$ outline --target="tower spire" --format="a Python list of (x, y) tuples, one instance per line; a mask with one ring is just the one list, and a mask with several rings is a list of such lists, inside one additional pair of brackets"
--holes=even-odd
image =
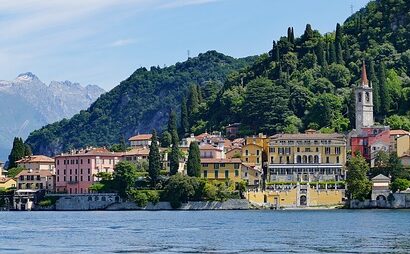
[(367, 76), (365, 62), (363, 59), (362, 69), (361, 78), (361, 86), (363, 87), (367, 87), (369, 86), (369, 82)]

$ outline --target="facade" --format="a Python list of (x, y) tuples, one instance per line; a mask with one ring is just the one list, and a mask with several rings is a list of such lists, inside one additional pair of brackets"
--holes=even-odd
[(63, 192), (73, 194), (89, 193), (89, 187), (95, 182), (100, 180), (96, 175), (100, 172), (104, 172), (113, 173), (115, 165), (120, 161), (122, 154), (111, 152), (104, 148), (88, 148), (83, 150), (73, 151), (69, 153), (59, 155), (55, 157), (56, 165), (56, 188), (57, 192)]
[(43, 155), (30, 155), (32, 156), (27, 156), (17, 161), (16, 162), (18, 166), (28, 170), (44, 170), (49, 171), (54, 173), (55, 171), (55, 163), (54, 159)]
[(0, 178), (3, 176), (5, 176), (4, 164), (1, 160), (0, 162)]
[(371, 200), (386, 200), (390, 193), (390, 187), (389, 189), (390, 183), (390, 178), (385, 176), (381, 174), (380, 174), (370, 180), (372, 181), (372, 189)]
[(138, 161), (144, 160), (148, 160), (148, 156), (150, 151), (150, 149), (146, 147), (142, 147), (140, 148), (134, 148), (129, 151), (124, 152), (122, 155), (122, 159), (130, 162), (135, 163)]
[(389, 148), (390, 152), (394, 152), (397, 153), (397, 156), (400, 157), (408, 153), (410, 148), (410, 133), (406, 131), (402, 130), (390, 130), (390, 146)]
[(213, 146), (209, 144), (201, 144), (200, 146), (199, 144), (200, 154), (200, 158), (208, 158), (223, 159), (225, 156), (224, 151), (222, 147), (219, 147)]
[(261, 187), (262, 181), (263, 171), (261, 168), (254, 166), (246, 166), (246, 164), (242, 164), (242, 179), (246, 181), (248, 188), (253, 189), (258, 189)]
[(16, 185), (16, 181), (12, 178), (1, 177), (0, 175), (0, 189), (5, 189), (14, 188), (18, 185)]
[(212, 158), (201, 158), (201, 176), (207, 179), (212, 180), (232, 180), (235, 182), (241, 181), (241, 174), (242, 164), (239, 158), (230, 159)]
[(331, 134), (311, 133), (301, 134), (278, 134), (270, 137), (268, 160), (268, 173), (269, 171), (268, 181), (273, 182), (300, 182), (323, 181), (337, 181), (344, 180), (345, 176), (344, 168), (346, 161), (346, 140), (344, 135), (338, 134)]
[(129, 140), (131, 147), (135, 148), (138, 147), (149, 147), (151, 143), (152, 134), (139, 134), (130, 138), (129, 139)]
[(30, 169), (28, 170), (24, 170), (20, 172), (20, 173), (16, 175), (17, 185), (17, 190), (44, 190), (47, 192), (54, 192), (55, 190), (55, 174), (47, 170), (34, 170)]
[(240, 123), (235, 123), (231, 124), (230, 123), (227, 127), (226, 125), (226, 136), (229, 138), (234, 138), (238, 135), (239, 131), (239, 129), (241, 125)]
[(225, 153), (225, 157), (228, 159), (236, 158), (240, 158), (242, 154), (242, 148), (237, 147), (233, 147), (235, 148), (232, 148)]
[(400, 160), (403, 166), (407, 168), (410, 168), (410, 155), (405, 155), (401, 157), (400, 156)]

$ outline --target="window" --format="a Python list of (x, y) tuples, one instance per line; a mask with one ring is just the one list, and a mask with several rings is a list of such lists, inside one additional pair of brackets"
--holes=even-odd
[(90, 181), (90, 176), (88, 176), (88, 181)]
[(66, 176), (64, 176), (64, 182), (66, 182)]
[(297, 148), (297, 152), (300, 152), (300, 148), (298, 146)]
[(328, 156), (326, 158), (326, 163), (330, 163), (330, 160)]
[(311, 152), (311, 149), (309, 148), (305, 148), (305, 152)]
[(316, 152), (319, 152), (319, 148), (317, 146), (316, 148)]
[(341, 148), (339, 147), (335, 147), (335, 153), (337, 154), (341, 154)]
[(239, 170), (235, 170), (235, 177), (238, 177), (239, 175)]
[(331, 151), (330, 147), (325, 147), (325, 154), (330, 154), (330, 149)]
[(259, 164), (259, 158), (260, 157), (256, 158), (256, 163)]
[(37, 179), (39, 182), (40, 178), (40, 175), (37, 175)]
[(57, 176), (57, 182), (61, 181), (60, 180), (59, 176)]
[(219, 164), (218, 163), (214, 163), (214, 169), (219, 169)]
[(274, 157), (272, 155), (270, 159), (271, 160), (271, 164), (275, 163), (274, 162)]
[(217, 170), (216, 169), (214, 173), (215, 175), (216, 180), (217, 179), (219, 174), (219, 171)]
[(340, 163), (340, 159), (338, 155), (336, 158), (336, 163), (340, 164), (338, 163)]
[(90, 159), (88, 159), (88, 164), (90, 164)]
[(358, 102), (362, 102), (362, 94), (360, 93), (358, 93)]
[(92, 173), (90, 172), (90, 168), (88, 168), (88, 174)]
[(83, 174), (83, 169), (81, 167), (80, 172), (80, 174)]
[(207, 178), (208, 173), (207, 170), (204, 170), (203, 174), (204, 178)]
[(76, 164), (78, 164), (78, 159), (76, 159)]
[(72, 173), (72, 169), (70, 169), (70, 176)]
[(65, 176), (66, 174), (66, 170), (65, 168), (63, 172), (64, 174)]
[(236, 163), (234, 165), (234, 169), (239, 169), (240, 168), (240, 164)]
[(225, 167), (225, 165), (226, 164), (222, 163), (221, 162), (220, 167)]
[(245, 155), (248, 156), (249, 155), (249, 151), (247, 150), (245, 150)]
[(282, 156), (280, 156), (279, 159), (279, 163), (282, 163)]
[(208, 167), (208, 164), (207, 163), (203, 163), (202, 166), (203, 167)]
[(260, 150), (257, 150), (256, 153), (257, 156), (259, 156), (260, 152)]
[(59, 165), (59, 160), (57, 160), (57, 165)]
[(275, 152), (275, 148), (269, 148), (269, 153), (274, 153)]
[(287, 155), (286, 160), (287, 164), (291, 163), (290, 162), (290, 157), (288, 156)]
[(226, 179), (229, 178), (229, 170), (225, 170), (225, 177)]

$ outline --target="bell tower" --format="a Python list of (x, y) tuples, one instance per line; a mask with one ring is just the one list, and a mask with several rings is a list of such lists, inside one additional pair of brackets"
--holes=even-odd
[(356, 130), (360, 131), (364, 127), (370, 127), (374, 125), (373, 112), (373, 97), (371, 83), (368, 82), (365, 63), (363, 60), (361, 79), (361, 84), (355, 88), (355, 97), (356, 119)]

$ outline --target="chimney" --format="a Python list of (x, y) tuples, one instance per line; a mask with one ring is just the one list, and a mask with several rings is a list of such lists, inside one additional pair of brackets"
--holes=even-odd
[(365, 61), (363, 61), (362, 68), (361, 79), (361, 83), (362, 87), (367, 87), (369, 86), (369, 82), (367, 78), (366, 68), (365, 63)]

